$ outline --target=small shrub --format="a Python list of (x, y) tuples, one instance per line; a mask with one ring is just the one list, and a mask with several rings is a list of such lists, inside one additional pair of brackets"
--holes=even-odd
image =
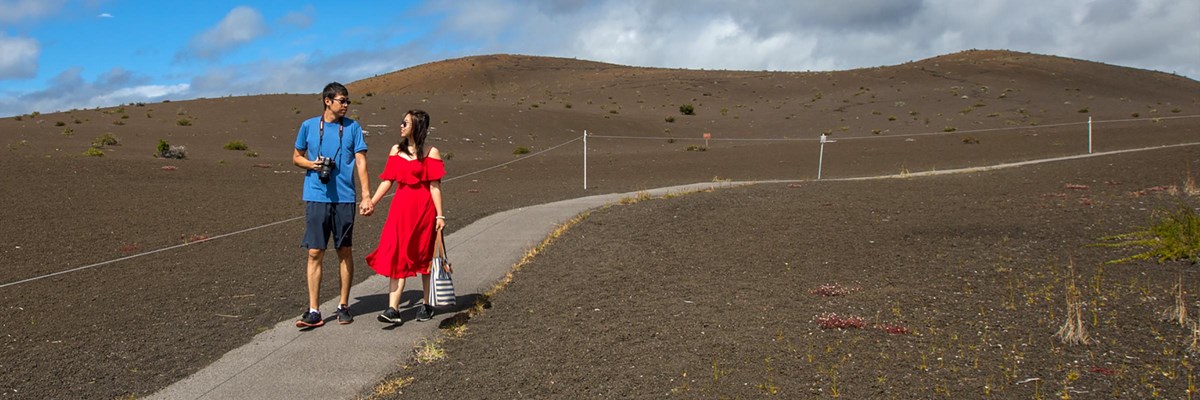
[(565, 108), (570, 109), (573, 107), (572, 103), (565, 103), (564, 106)]
[(100, 148), (94, 147), (90, 147), (82, 153), (84, 156), (93, 157), (101, 157), (105, 154)]
[(532, 151), (528, 148), (523, 146), (518, 146), (511, 152), (515, 155), (521, 155), (530, 153)]
[(893, 115), (889, 115), (887, 119), (889, 121), (895, 121), (897, 118)]
[(1140, 115), (1138, 112), (1135, 112), (1131, 114), (1132, 119), (1133, 118), (1137, 118), (1141, 116)]
[(117, 145), (119, 141), (116, 136), (111, 133), (106, 133), (95, 138), (92, 142), (92, 146), (97, 148), (105, 146)]
[(23, 116), (21, 115), (16, 115), (18, 116), (14, 116), (14, 120), (17, 121), (21, 121), (23, 120)]
[(222, 147), (227, 150), (232, 150), (243, 151), (248, 150), (248, 146), (243, 142), (239, 140), (234, 140), (227, 143)]
[(1173, 113), (1178, 113), (1182, 112), (1182, 109), (1178, 108), (1174, 108), (1170, 110)]
[(614, 109), (608, 111), (610, 112), (608, 113), (613, 114), (617, 114), (619, 113), (618, 110)]
[(944, 132), (953, 132), (957, 130), (955, 127), (950, 127), (948, 126), (943, 129)]
[(1087, 113), (1089, 112), (1089, 108), (1085, 107), (1085, 108), (1080, 109), (1079, 108), (1078, 113)]
[(675, 122), (675, 118), (673, 116), (669, 116), (665, 118), (665, 122), (670, 123), (671, 123)]
[(676, 142), (675, 138), (668, 138), (667, 141), (667, 143), (674, 143)]
[(57, 127), (65, 126), (66, 124), (65, 122), (61, 121), (56, 121), (55, 124), (56, 128)]
[(183, 146), (173, 146), (164, 140), (160, 139), (156, 148), (157, 152), (156, 156), (159, 156), (164, 158), (179, 159), (186, 159), (186, 148)]
[(248, 157), (256, 158), (259, 157), (259, 153), (257, 152), (252, 151), (248, 151), (244, 154)]
[(963, 144), (979, 144), (980, 142), (979, 140), (973, 137), (967, 137), (962, 139)]
[(960, 114), (967, 114), (973, 111), (973, 108), (971, 107), (966, 107), (960, 111)]
[(707, 151), (707, 147), (695, 145), (689, 145), (686, 149), (686, 151), (698, 151), (700, 152)]
[(680, 112), (684, 115), (695, 115), (694, 113), (695, 111), (693, 105), (689, 104), (684, 104), (679, 107)]
[(73, 122), (75, 124), (80, 124), (83, 122), (79, 119), (74, 119)]
[(125, 122), (121, 120), (115, 120), (114, 122), (113, 120), (113, 125), (121, 126), (126, 124), (125, 123)]
[(181, 118), (177, 120), (177, 125), (180, 126), (191, 126), (192, 124), (191, 120), (187, 118)]
[(1146, 248), (1144, 252), (1108, 262), (1109, 264), (1140, 260), (1148, 260), (1153, 259), (1160, 263), (1166, 261), (1187, 260), (1194, 263), (1200, 260), (1200, 217), (1193, 208), (1181, 204), (1178, 211), (1163, 215), (1149, 227), (1139, 231), (1102, 238), (1102, 240), (1116, 243), (1100, 243), (1099, 246), (1120, 248), (1127, 247), (1135, 247)]
[(73, 129), (68, 127), (69, 128), (65, 128), (62, 132), (62, 135), (67, 136), (73, 136), (74, 132)]

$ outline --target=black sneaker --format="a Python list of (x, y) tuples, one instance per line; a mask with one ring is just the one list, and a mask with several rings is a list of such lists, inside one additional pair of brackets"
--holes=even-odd
[(295, 326), (299, 328), (319, 327), (324, 325), (324, 321), (319, 311), (306, 311), (302, 316), (300, 320), (296, 321)]
[(394, 308), (390, 307), (381, 314), (376, 317), (380, 322), (396, 324), (399, 324), (403, 322), (401, 318), (400, 312)]
[(428, 305), (423, 305), (419, 311), (415, 321), (427, 321), (433, 318), (435, 311), (433, 307)]
[(343, 304), (338, 307), (335, 312), (338, 320), (339, 324), (348, 324), (353, 322), (354, 320), (349, 308), (348, 305)]

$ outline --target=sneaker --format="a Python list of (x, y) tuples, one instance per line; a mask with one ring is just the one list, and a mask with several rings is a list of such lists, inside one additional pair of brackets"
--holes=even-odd
[(433, 307), (428, 305), (423, 305), (419, 311), (415, 321), (427, 321), (433, 318), (435, 311)]
[(394, 308), (390, 307), (384, 312), (376, 317), (380, 322), (396, 324), (399, 324), (403, 322), (401, 318), (400, 312)]
[(319, 327), (324, 325), (324, 321), (320, 313), (321, 312), (307, 311), (302, 315), (300, 320), (296, 321), (295, 326), (299, 328)]
[(339, 324), (348, 324), (353, 322), (354, 320), (349, 308), (348, 305), (343, 304), (338, 307), (335, 312), (338, 320)]

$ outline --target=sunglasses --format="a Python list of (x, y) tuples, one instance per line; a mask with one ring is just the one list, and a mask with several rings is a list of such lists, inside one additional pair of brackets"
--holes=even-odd
[(402, 121), (400, 124), (400, 128), (404, 128), (408, 126), (408, 122), (406, 121)]
[(352, 102), (347, 98), (343, 98), (339, 99), (334, 97), (333, 101), (339, 103), (344, 106), (348, 105)]

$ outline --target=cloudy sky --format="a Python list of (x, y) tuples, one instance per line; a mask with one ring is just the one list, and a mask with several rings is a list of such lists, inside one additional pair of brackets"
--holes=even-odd
[(90, 0), (0, 0), (0, 116), (142, 102), (267, 93), (316, 93), (328, 81), (348, 82), (432, 61), (471, 55), (506, 53), (568, 57), (639, 66), (751, 70), (834, 70), (896, 64), (967, 49), (1005, 49), (1063, 56), (1174, 73), (1200, 80), (1200, 0), (635, 0), (463, 0), (349, 1), (306, 3), (300, 1), (238, 2), (215, 0), (201, 2)]

